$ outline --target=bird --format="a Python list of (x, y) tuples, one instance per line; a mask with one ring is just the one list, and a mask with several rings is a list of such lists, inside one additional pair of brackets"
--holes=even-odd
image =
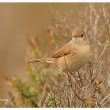
[(28, 63), (43, 62), (49, 63), (53, 63), (57, 66), (59, 71), (64, 72), (68, 71), (71, 72), (78, 71), (78, 69), (79, 69), (89, 61), (90, 53), (90, 47), (89, 43), (85, 40), (85, 34), (82, 28), (81, 27), (77, 27), (73, 29), (72, 34), (72, 39), (65, 45), (61, 48), (55, 51), (53, 54), (46, 58), (36, 59), (29, 61), (28, 62)]

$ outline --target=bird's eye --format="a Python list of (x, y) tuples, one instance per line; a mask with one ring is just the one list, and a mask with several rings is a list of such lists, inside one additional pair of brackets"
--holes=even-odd
[(73, 37), (77, 38), (79, 36), (76, 35)]
[(81, 37), (83, 37), (83, 34), (81, 34)]

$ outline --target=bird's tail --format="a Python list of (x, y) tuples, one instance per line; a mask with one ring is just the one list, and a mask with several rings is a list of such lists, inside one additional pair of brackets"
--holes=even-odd
[(33, 59), (28, 61), (28, 63), (32, 63), (41, 62), (52, 63), (56, 63), (57, 61), (57, 59), (55, 58), (43, 58), (41, 59)]

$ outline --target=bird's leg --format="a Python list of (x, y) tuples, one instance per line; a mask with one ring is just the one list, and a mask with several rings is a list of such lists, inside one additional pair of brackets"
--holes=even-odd
[(93, 75), (93, 66), (91, 61), (89, 61), (88, 64), (90, 71), (90, 77), (94, 76)]
[(81, 76), (79, 70), (77, 72), (79, 80), (80, 78), (81, 80)]
[(83, 80), (79, 71), (80, 70), (77, 71), (78, 77), (78, 84), (80, 87), (84, 86), (84, 82), (83, 81), (85, 80)]

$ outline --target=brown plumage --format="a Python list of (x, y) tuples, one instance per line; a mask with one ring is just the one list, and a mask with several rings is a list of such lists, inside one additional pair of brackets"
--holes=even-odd
[(90, 52), (90, 47), (88, 43), (83, 39), (84, 35), (84, 33), (82, 29), (83, 28), (78, 28), (80, 27), (76, 28), (75, 28), (72, 33), (73, 38), (71, 38), (73, 39), (64, 46), (60, 49), (54, 52), (49, 58), (45, 58), (39, 59), (33, 61), (29, 61), (31, 62), (29, 63), (40, 62), (55, 63), (56, 65), (59, 69), (59, 70), (64, 71), (68, 68), (68, 70), (73, 72), (74, 71), (78, 69), (82, 66), (89, 60)]

